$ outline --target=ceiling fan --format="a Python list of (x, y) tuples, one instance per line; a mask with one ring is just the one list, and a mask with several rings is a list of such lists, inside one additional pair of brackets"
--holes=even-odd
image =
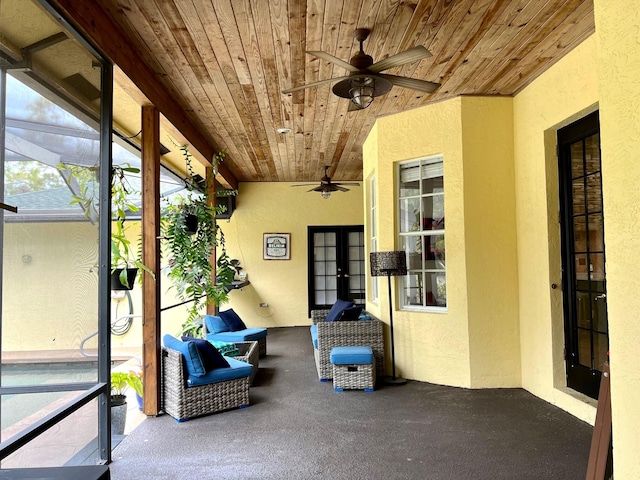
[[(321, 192), (321, 194), (324, 199), (328, 199), (331, 195), (332, 192), (339, 191), (346, 192), (350, 190), (341, 185), (359, 186), (359, 183), (355, 182), (340, 183), (336, 182), (332, 182), (330, 177), (328, 176), (328, 172), (329, 166), (324, 166), (325, 171), (324, 175), (321, 180), (319, 185), (307, 191), (310, 192), (314, 191), (317, 192)], [(292, 185), (292, 187), (309, 186), (316, 185), (318, 184), (302, 184)]]
[(327, 79), (283, 90), (283, 94), (286, 94), (327, 83), (338, 82), (332, 88), (333, 93), (340, 97), (350, 99), (349, 111), (367, 108), (372, 102), (375, 97), (388, 93), (393, 86), (408, 88), (426, 93), (431, 93), (441, 85), (437, 83), (402, 76), (379, 73), (385, 70), (430, 57), (431, 53), (423, 46), (417, 46), (374, 63), (372, 57), (363, 52), (363, 43), (370, 34), (370, 29), (360, 28), (354, 31), (354, 37), (360, 44), (360, 51), (353, 56), (349, 63), (322, 51), (306, 51), (311, 55), (330, 62), (342, 67), (351, 72), (346, 76)]

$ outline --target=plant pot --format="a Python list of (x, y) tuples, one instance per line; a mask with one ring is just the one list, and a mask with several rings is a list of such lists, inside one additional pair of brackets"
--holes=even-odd
[(133, 288), (138, 270), (137, 268), (127, 268), (127, 278), (128, 286), (123, 284), (120, 280), (120, 275), (123, 270), (122, 268), (117, 268), (111, 273), (111, 277), (110, 282), (111, 290), (130, 290)]
[(198, 218), (195, 214), (191, 214), (189, 213), (185, 215), (185, 227), (187, 234), (192, 235), (196, 233), (197, 232), (198, 224)]
[(122, 395), (111, 395), (111, 433), (112, 437), (116, 435), (124, 435), (126, 421), (127, 409), (126, 396)]
[(142, 397), (136, 393), (136, 398), (139, 410), (142, 411), (143, 409), (143, 397)]

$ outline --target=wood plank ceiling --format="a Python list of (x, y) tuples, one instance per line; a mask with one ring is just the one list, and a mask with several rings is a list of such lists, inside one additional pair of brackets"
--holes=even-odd
[[(216, 149), (227, 148), (226, 166), (239, 181), (318, 181), (326, 164), (334, 180), (362, 180), (362, 144), (377, 118), (459, 95), (490, 95), (513, 96), (595, 31), (592, 0), (407, 0), (101, 0), (97, 3), (123, 29), (128, 39), (193, 122)], [(369, 108), (347, 113), (349, 100), (334, 96), (330, 83), (285, 95), (280, 92), (293, 86), (348, 74), (343, 68), (305, 53), (318, 49), (346, 61), (359, 50), (352, 31), (364, 27), (372, 30), (363, 50), (376, 61), (419, 45), (425, 46), (433, 56), (384, 72), (441, 83), (433, 95), (395, 86), (386, 96), (377, 97)], [(293, 129), (289, 134), (277, 133), (282, 126)]]

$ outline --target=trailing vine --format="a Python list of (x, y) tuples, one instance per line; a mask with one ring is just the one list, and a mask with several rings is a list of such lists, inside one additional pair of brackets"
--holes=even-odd
[[(209, 189), (205, 187), (204, 193), (199, 190), (191, 163), (192, 156), (186, 144), (180, 147), (184, 155), (189, 176), (186, 180), (187, 194), (175, 200), (163, 209), (162, 224), (167, 264), (164, 270), (181, 300), (189, 303), (187, 320), (183, 326), (183, 334), (191, 336), (201, 336), (200, 309), (213, 302), (217, 307), (228, 300), (228, 287), (233, 280), (235, 271), (226, 252), (224, 235), (216, 220), (215, 215), (225, 212), (223, 206), (213, 207), (208, 195)], [(195, 233), (190, 233), (186, 226), (187, 213), (196, 216), (198, 225)], [(226, 151), (222, 151), (214, 157), (214, 166), (223, 160)], [(210, 260), (214, 248), (220, 251), (214, 266)]]

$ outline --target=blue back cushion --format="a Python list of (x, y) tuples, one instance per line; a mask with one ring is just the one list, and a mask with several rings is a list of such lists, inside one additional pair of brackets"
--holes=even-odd
[(204, 315), (205, 322), (208, 332), (213, 334), (225, 332), (229, 331), (229, 328), (225, 322), (219, 316), (209, 315)]
[(181, 353), (184, 357), (188, 373), (191, 375), (198, 377), (206, 375), (206, 371), (203, 364), (197, 347), (195, 343), (191, 341), (183, 342), (169, 334), (166, 334), (163, 338), (163, 343), (165, 347), (173, 349)]
[(356, 305), (357, 306), (350, 307), (343, 310), (342, 314), (339, 319), (341, 321), (355, 321), (359, 319), (360, 314), (362, 311), (362, 306)]
[(354, 306), (354, 303), (338, 299), (331, 308), (329, 312), (325, 318), (325, 322), (330, 322), (337, 321), (340, 317), (345, 309)]
[(204, 367), (207, 372), (217, 368), (228, 368), (229, 364), (225, 358), (221, 354), (214, 345), (203, 339), (182, 336), (182, 341), (190, 341), (194, 342), (197, 348)]
[(247, 328), (246, 326), (237, 314), (233, 309), (230, 309), (225, 311), (219, 312), (219, 316), (224, 322), (227, 326), (229, 331), (233, 332), (243, 330)]

